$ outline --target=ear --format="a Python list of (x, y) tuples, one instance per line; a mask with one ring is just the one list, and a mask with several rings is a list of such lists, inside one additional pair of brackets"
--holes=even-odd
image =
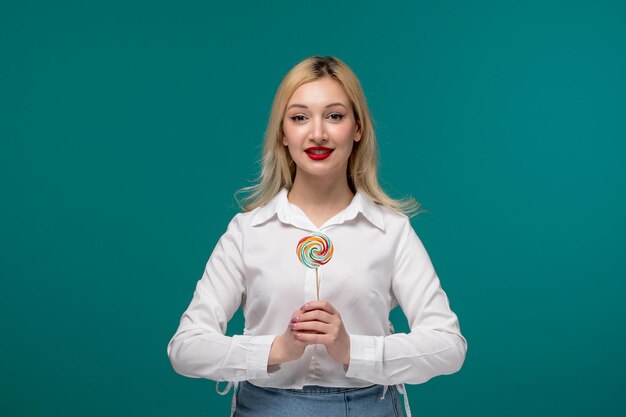
[(354, 139), (355, 142), (359, 142), (362, 136), (362, 131), (360, 126), (357, 126), (355, 134)]

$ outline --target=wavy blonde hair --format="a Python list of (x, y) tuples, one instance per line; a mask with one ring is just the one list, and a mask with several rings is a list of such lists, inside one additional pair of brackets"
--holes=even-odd
[[(242, 188), (235, 193), (235, 198), (245, 213), (267, 203), (283, 188), (291, 189), (296, 173), (296, 166), (288, 150), (282, 143), (283, 133), (282, 124), (287, 103), (297, 88), (303, 84), (325, 77), (330, 77), (342, 86), (350, 100), (357, 125), (362, 132), (361, 141), (355, 142), (348, 162), (347, 175), (349, 187), (354, 193), (358, 190), (372, 201), (411, 217), (420, 212), (420, 204), (410, 197), (402, 200), (393, 199), (384, 192), (378, 182), (378, 147), (371, 117), (360, 82), (352, 70), (342, 61), (334, 57), (313, 56), (301, 61), (288, 72), (279, 86), (275, 95), (267, 128), (265, 133), (261, 172), (256, 185)], [(241, 202), (237, 195), (241, 193), (247, 193)]]

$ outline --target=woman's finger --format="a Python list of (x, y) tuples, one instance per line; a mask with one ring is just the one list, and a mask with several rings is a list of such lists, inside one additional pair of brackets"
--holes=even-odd
[(289, 324), (293, 332), (304, 332), (311, 331), (325, 334), (329, 333), (333, 331), (333, 326), (328, 324), (317, 321), (308, 321), (304, 322), (298, 322)]
[(328, 301), (324, 300), (317, 301), (313, 300), (304, 304), (300, 309), (300, 310), (304, 312), (317, 309), (322, 310), (334, 315), (339, 313)]
[(293, 318), (292, 322), (318, 321), (325, 323), (331, 323), (335, 321), (335, 317), (327, 312), (322, 310), (311, 310), (300, 314)]
[(325, 334), (317, 333), (319, 334), (308, 333), (294, 332), (294, 336), (297, 340), (306, 344), (324, 344), (328, 343), (329, 337)]

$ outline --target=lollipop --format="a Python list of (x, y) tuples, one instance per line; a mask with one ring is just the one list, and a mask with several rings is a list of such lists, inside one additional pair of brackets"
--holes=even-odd
[(329, 238), (325, 234), (319, 233), (313, 233), (299, 240), (296, 250), (298, 258), (306, 267), (315, 269), (316, 277), (317, 298), (319, 301), (319, 289), (318, 270), (320, 266), (326, 264), (332, 257), (334, 250), (333, 245)]

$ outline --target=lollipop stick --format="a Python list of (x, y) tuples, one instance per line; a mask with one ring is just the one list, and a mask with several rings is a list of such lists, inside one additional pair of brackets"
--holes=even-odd
[(319, 288), (318, 273), (319, 267), (317, 267), (315, 268), (316, 274), (316, 281), (317, 297), (317, 301), (319, 301)]

